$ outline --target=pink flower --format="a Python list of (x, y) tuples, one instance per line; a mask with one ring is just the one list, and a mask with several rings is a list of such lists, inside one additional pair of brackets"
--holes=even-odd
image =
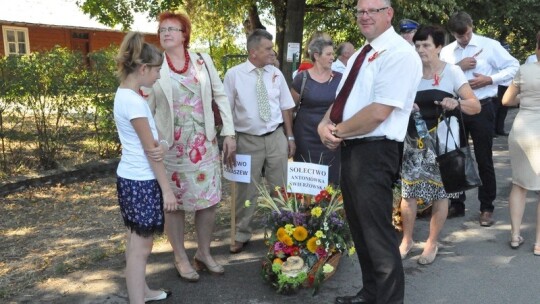
[(178, 157), (182, 157), (183, 156), (185, 152), (184, 151), (184, 146), (181, 144), (180, 144), (176, 146), (177, 150), (176, 156)]
[(200, 132), (199, 131), (193, 138), (190, 146), (193, 148), (197, 148), (204, 145), (204, 141), (206, 140), (206, 137), (204, 133)]

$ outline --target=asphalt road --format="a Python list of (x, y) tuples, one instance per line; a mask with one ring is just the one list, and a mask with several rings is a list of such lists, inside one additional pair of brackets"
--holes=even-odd
[[(506, 137), (499, 137), (494, 140), (494, 156), (498, 190), (494, 215), (496, 222), (492, 227), (480, 227), (478, 223), (479, 205), (475, 190), (467, 191), (466, 216), (447, 220), (442, 232), (438, 256), (434, 264), (427, 266), (418, 265), (417, 260), (422, 250), (423, 241), (428, 237), (429, 219), (417, 219), (414, 235), (415, 246), (408, 258), (403, 261), (406, 284), (405, 303), (540, 303), (540, 257), (534, 256), (532, 250), (535, 232), (537, 198), (534, 193), (529, 193), (522, 234), (526, 243), (517, 250), (511, 250), (508, 244), (510, 229), (507, 201), (511, 185), (511, 172)], [(170, 248), (156, 248), (149, 261), (147, 270), (149, 286), (171, 289), (173, 293), (172, 297), (159, 303), (240, 303), (251, 304), (274, 303), (333, 303), (336, 296), (356, 293), (361, 287), (360, 269), (356, 257), (343, 257), (335, 274), (322, 287), (316, 296), (312, 296), (309, 290), (301, 290), (298, 294), (286, 296), (276, 294), (260, 277), (260, 261), (266, 250), (260, 232), (242, 254), (230, 255), (228, 251), (229, 231), (218, 231), (213, 246), (213, 252), (219, 262), (225, 265), (226, 273), (222, 276), (213, 276), (203, 272), (199, 283), (188, 283), (179, 279), (174, 268)], [(128, 303), (123, 275), (123, 260), (113, 267), (109, 265), (95, 273), (76, 272), (66, 277), (66, 282), (74, 283), (77, 287), (64, 290), (48, 290), (38, 299), (22, 299), (19, 303)], [(506, 129), (509, 130), (517, 109), (510, 109)], [(194, 254), (194, 244), (188, 244), (190, 257)]]

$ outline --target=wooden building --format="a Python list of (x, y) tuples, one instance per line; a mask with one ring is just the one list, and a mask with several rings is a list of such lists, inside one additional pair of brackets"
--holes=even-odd
[[(84, 54), (107, 47), (112, 44), (119, 45), (126, 33), (119, 29), (107, 27), (86, 15), (78, 8), (74, 0), (0, 0), (2, 3), (0, 11), (0, 56), (12, 54), (25, 54), (36, 51), (43, 51), (58, 46), (80, 51)], [(142, 16), (138, 15), (132, 28), (145, 33), (146, 41), (159, 45), (157, 34), (157, 23), (148, 21)]]

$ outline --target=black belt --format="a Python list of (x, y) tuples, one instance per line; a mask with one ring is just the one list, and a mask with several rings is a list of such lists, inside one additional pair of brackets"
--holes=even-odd
[(485, 104), (493, 102), (494, 97), (489, 97), (479, 100), (481, 104), (481, 105), (485, 105)]
[(387, 139), (386, 136), (372, 136), (370, 137), (356, 138), (342, 141), (342, 146), (352, 146), (357, 145), (363, 143), (369, 142), (386, 140)]
[(277, 128), (269, 132), (259, 135), (254, 135), (246, 133), (240, 132), (237, 133), (241, 133), (249, 135), (261, 137), (265, 137), (272, 134), (281, 127), (283, 126), (283, 123), (280, 124), (276, 127)]

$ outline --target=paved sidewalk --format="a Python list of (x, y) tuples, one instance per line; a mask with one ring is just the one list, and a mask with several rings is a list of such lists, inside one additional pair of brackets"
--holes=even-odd
[[(495, 203), (496, 209), (494, 215), (496, 222), (491, 228), (480, 227), (478, 223), (479, 203), (476, 197), (476, 189), (467, 193), (467, 209), (465, 217), (448, 220), (442, 232), (440, 249), (435, 263), (429, 266), (420, 266), (416, 262), (422, 250), (423, 241), (428, 237), (429, 219), (418, 219), (415, 229), (415, 246), (408, 258), (403, 262), (406, 274), (406, 292), (405, 303), (501, 303), (540, 303), (540, 258), (532, 255), (536, 210), (535, 196), (530, 193), (524, 219), (523, 234), (526, 243), (518, 250), (512, 250), (508, 245), (510, 227), (507, 205), (508, 194), (511, 186), (511, 172), (506, 137), (499, 137), (494, 140), (494, 157), (497, 177), (498, 193)], [(279, 303), (334, 303), (335, 296), (355, 293), (361, 286), (359, 265), (355, 257), (343, 257), (335, 275), (323, 285), (318, 295), (314, 296), (306, 289), (293, 296), (278, 295), (262, 280), (260, 259), (266, 252), (261, 232), (242, 254), (230, 255), (228, 251), (229, 231), (221, 231), (216, 234), (216, 240), (213, 244), (213, 252), (219, 262), (225, 265), (226, 274), (220, 277), (202, 273), (199, 283), (188, 283), (179, 279), (173, 265), (170, 247), (155, 248), (148, 265), (148, 282), (150, 286), (170, 289), (174, 292), (171, 298), (156, 303), (244, 303), (248, 304)], [(72, 285), (64, 290), (49, 290), (39, 299), (23, 299), (18, 303), (128, 303), (123, 274), (124, 261), (120, 258), (111, 268), (110, 263), (87, 272), (75, 272), (64, 279)], [(100, 292), (92, 294), (84, 291), (92, 284), (100, 284)], [(506, 129), (509, 130), (517, 109), (510, 109)], [(194, 244), (189, 244), (188, 256), (194, 254)]]

